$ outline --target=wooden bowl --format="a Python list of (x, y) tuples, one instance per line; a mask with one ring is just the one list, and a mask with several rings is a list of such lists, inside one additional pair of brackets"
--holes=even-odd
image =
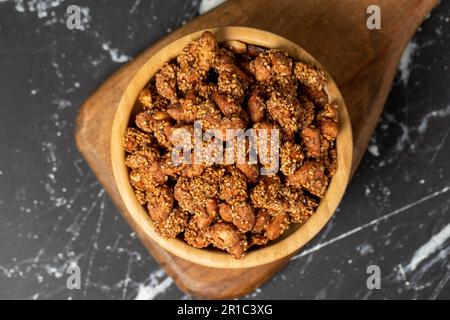
[[(216, 268), (247, 268), (270, 263), (294, 253), (307, 243), (324, 227), (335, 211), (345, 191), (350, 175), (353, 145), (350, 119), (344, 102), (339, 90), (329, 74), (326, 89), (329, 99), (339, 105), (339, 132), (337, 140), (338, 170), (331, 180), (326, 195), (321, 201), (317, 210), (306, 222), (301, 225), (292, 224), (282, 237), (264, 247), (249, 250), (244, 258), (240, 260), (232, 258), (228, 253), (214, 249), (199, 249), (191, 247), (183, 241), (178, 239), (166, 239), (157, 235), (146, 209), (141, 206), (137, 200), (130, 182), (128, 170), (125, 165), (125, 152), (123, 146), (123, 138), (131, 117), (135, 115), (137, 107), (137, 100), (140, 92), (164, 63), (176, 57), (188, 43), (200, 37), (203, 30), (185, 36), (171, 43), (152, 56), (140, 69), (132, 79), (126, 89), (119, 103), (114, 119), (111, 140), (111, 159), (114, 176), (118, 191), (130, 214), (132, 221), (132, 225), (139, 229), (139, 233), (148, 237), (173, 254), (193, 263)], [(257, 29), (240, 27), (225, 27), (209, 29), (216, 37), (219, 42), (230, 40), (237, 40), (270, 48), (282, 49), (296, 60), (300, 60), (326, 71), (311, 55), (297, 45), (278, 35)]]

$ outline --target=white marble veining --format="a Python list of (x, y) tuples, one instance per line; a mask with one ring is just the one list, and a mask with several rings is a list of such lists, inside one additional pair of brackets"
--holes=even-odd
[(219, 5), (227, 1), (225, 0), (201, 0), (199, 8), (199, 13), (200, 15), (205, 13), (213, 9)]
[(422, 203), (446, 193), (450, 192), (450, 187), (446, 187), (422, 198), (418, 200), (412, 202), (404, 206), (368, 222), (358, 226), (337, 236), (333, 238), (320, 243), (308, 249), (301, 250), (301, 252), (293, 257), (292, 260), (298, 259), (304, 256), (308, 255), (334, 243), (346, 238), (365, 229), (376, 225), (387, 220), (412, 208)]
[(431, 237), (431, 239), (420, 247), (414, 254), (408, 264), (404, 269), (408, 272), (409, 271), (414, 271), (417, 267), (417, 266), (434, 253), (450, 238), (450, 222), (439, 232)]

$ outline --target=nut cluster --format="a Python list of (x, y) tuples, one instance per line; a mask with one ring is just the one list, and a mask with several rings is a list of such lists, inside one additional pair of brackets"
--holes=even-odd
[[(204, 32), (199, 39), (188, 44), (177, 58), (164, 64), (139, 95), (139, 104), (143, 110), (135, 116), (135, 126), (129, 127), (124, 138), (124, 145), (130, 180), (139, 202), (146, 207), (158, 234), (168, 238), (178, 237), (197, 249), (212, 246), (226, 251), (239, 260), (251, 246), (262, 246), (280, 237), (292, 223), (303, 223), (314, 213), (326, 191), (330, 180), (337, 170), (337, 156), (336, 147), (338, 107), (328, 99), (325, 89), (327, 80), (323, 72), (303, 62), (295, 61), (281, 50), (268, 49), (238, 41), (230, 41), (219, 44), (211, 32)], [(219, 164), (206, 162), (174, 165), (171, 155), (177, 130), (192, 130), (195, 121), (201, 123), (203, 129), (218, 129), (219, 140), (226, 142), (228, 129), (280, 130), (279, 164), (281, 170), (270, 175), (260, 175), (261, 163)]]

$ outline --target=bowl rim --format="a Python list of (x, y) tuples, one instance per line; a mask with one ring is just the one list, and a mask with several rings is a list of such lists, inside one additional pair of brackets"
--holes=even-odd
[[(193, 263), (216, 268), (245, 268), (254, 267), (270, 263), (293, 254), (306, 244), (319, 233), (333, 215), (345, 192), (350, 176), (352, 162), (353, 144), (351, 125), (349, 115), (343, 98), (335, 82), (322, 65), (310, 54), (298, 45), (285, 38), (273, 33), (259, 29), (244, 27), (229, 26), (205, 29), (188, 34), (170, 43), (151, 56), (139, 69), (131, 79), (122, 95), (115, 113), (111, 133), (111, 161), (115, 184), (129, 214), (132, 228), (139, 234), (152, 240), (172, 254)], [(287, 236), (271, 244), (248, 252), (244, 258), (239, 260), (232, 258), (228, 253), (213, 249), (203, 249), (193, 248), (180, 239), (169, 239), (163, 238), (156, 234), (151, 220), (147, 212), (139, 203), (129, 180), (129, 174), (125, 164), (125, 152), (123, 146), (123, 138), (139, 94), (142, 89), (165, 62), (169, 61), (179, 54), (186, 44), (198, 38), (205, 31), (209, 31), (214, 34), (219, 42), (230, 40), (240, 40), (245, 42), (270, 48), (282, 49), (296, 60), (304, 61), (321, 69), (326, 73), (328, 81), (326, 86), (328, 95), (339, 106), (339, 131), (336, 144), (338, 160), (338, 168), (336, 174), (332, 177), (325, 196), (321, 200), (316, 212), (304, 223), (296, 228)]]

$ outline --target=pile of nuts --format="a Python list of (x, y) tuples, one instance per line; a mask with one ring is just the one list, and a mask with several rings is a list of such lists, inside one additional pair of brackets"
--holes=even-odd
[[(330, 180), (337, 170), (336, 138), (338, 133), (338, 106), (329, 100), (325, 90), (327, 80), (323, 72), (303, 62), (295, 61), (281, 50), (268, 49), (238, 41), (230, 41), (219, 44), (212, 33), (204, 32), (199, 39), (188, 44), (177, 58), (164, 64), (139, 95), (139, 103), (144, 110), (135, 116), (136, 127), (129, 127), (124, 138), (124, 145), (129, 176), (138, 201), (147, 208), (157, 233), (163, 237), (184, 239), (186, 243), (197, 248), (215, 247), (226, 251), (239, 260), (250, 247), (264, 245), (280, 237), (292, 223), (303, 223), (314, 213), (326, 191)], [(227, 140), (226, 129), (280, 130), (279, 171), (269, 175), (260, 175), (261, 163), (218, 164), (205, 162), (184, 164), (175, 164), (171, 155), (174, 145), (174, 133), (181, 129), (192, 129), (195, 121), (201, 123), (203, 130), (214, 129), (224, 133), (219, 139)]]

